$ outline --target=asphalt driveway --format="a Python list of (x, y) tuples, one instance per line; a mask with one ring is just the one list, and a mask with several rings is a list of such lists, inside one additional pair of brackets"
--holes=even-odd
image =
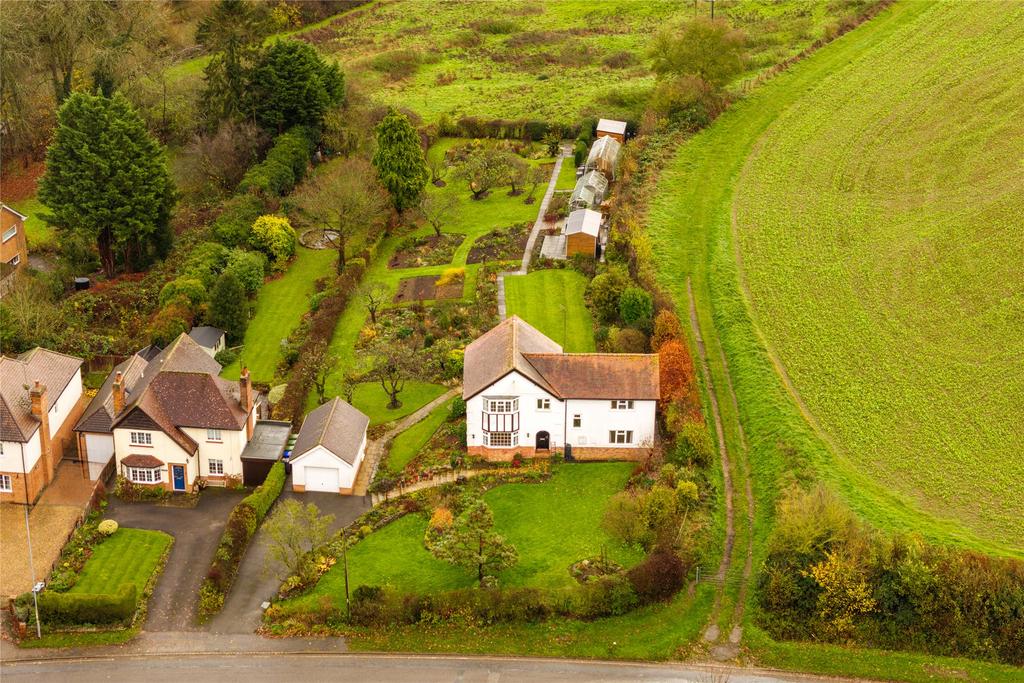
[(246, 493), (208, 487), (200, 496), (198, 505), (194, 508), (180, 508), (160, 506), (149, 503), (126, 503), (111, 496), (106, 515), (125, 527), (165, 531), (176, 538), (166, 566), (155, 588), (144, 627), (145, 631), (192, 631), (200, 628), (195, 622), (196, 606), (199, 588), (211, 561), (231, 509)]
[[(266, 538), (261, 527), (249, 547), (240, 567), (238, 576), (221, 612), (209, 623), (209, 630), (214, 633), (225, 634), (251, 634), (260, 626), (262, 614), (261, 604), (274, 596), (282, 580), (266, 567)], [(278, 501), (293, 498), (304, 504), (312, 502), (317, 505), (322, 514), (331, 514), (335, 517), (331, 531), (337, 531), (350, 523), (369, 508), (367, 498), (360, 496), (343, 496), (335, 494), (314, 492), (293, 493), (290, 476)]]

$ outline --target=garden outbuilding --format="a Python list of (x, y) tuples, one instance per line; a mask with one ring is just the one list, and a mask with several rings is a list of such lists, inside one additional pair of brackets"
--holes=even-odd
[(585, 167), (585, 171), (598, 170), (607, 178), (614, 180), (616, 176), (617, 168), (622, 146), (618, 141), (611, 137), (605, 136), (597, 139), (591, 148)]
[(297, 492), (315, 491), (351, 494), (360, 467), (363, 461), (366, 445), (366, 433), (370, 418), (340, 398), (336, 397), (308, 414), (303, 423), (290, 458), (293, 488)]
[(583, 174), (578, 181), (569, 202), (570, 211), (581, 209), (598, 209), (606, 197), (608, 186), (608, 182), (605, 176), (598, 170), (592, 170)]
[(579, 209), (571, 213), (566, 221), (564, 231), (566, 238), (566, 258), (578, 254), (594, 257), (598, 257), (598, 246), (600, 242), (602, 218), (601, 212), (588, 209)]
[(600, 119), (596, 127), (596, 137), (599, 138), (606, 136), (614, 139), (622, 145), (625, 141), (625, 137), (627, 126), (627, 122), (608, 119)]

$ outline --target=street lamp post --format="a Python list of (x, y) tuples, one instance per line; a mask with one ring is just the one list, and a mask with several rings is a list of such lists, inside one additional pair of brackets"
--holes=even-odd
[[(28, 473), (25, 460), (24, 447), (20, 446), (20, 455), (22, 466), (23, 485), (25, 502), (24, 511), (27, 547), (28, 551), (28, 561), (33, 587), (34, 608), (37, 631), (37, 637), (41, 637), (41, 627), (39, 618), (37, 594), (44, 587), (44, 583), (36, 581), (32, 547), (30, 523), (30, 504), (28, 490)], [(3, 456), (3, 449), (2, 442), (0, 442), (0, 456)]]
[(39, 616), (38, 601), (38, 593), (44, 589), (46, 583), (40, 581), (35, 583), (32, 590), (34, 603), (35, 617), (37, 634), (37, 638), (41, 638), (41, 625)]

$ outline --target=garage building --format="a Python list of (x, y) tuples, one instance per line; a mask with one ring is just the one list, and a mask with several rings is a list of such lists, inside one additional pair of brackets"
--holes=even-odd
[(366, 430), (370, 420), (367, 416), (340, 398), (336, 397), (309, 413), (305, 418), (294, 447), (290, 460), (292, 471), (293, 490), (297, 492), (316, 491), (351, 494), (358, 471), (364, 457), (366, 444)]

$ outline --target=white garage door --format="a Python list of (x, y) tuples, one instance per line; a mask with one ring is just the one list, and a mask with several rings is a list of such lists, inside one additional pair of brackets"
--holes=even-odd
[(306, 491), (321, 491), (338, 493), (339, 489), (339, 471), (335, 468), (313, 467), (305, 467)]

